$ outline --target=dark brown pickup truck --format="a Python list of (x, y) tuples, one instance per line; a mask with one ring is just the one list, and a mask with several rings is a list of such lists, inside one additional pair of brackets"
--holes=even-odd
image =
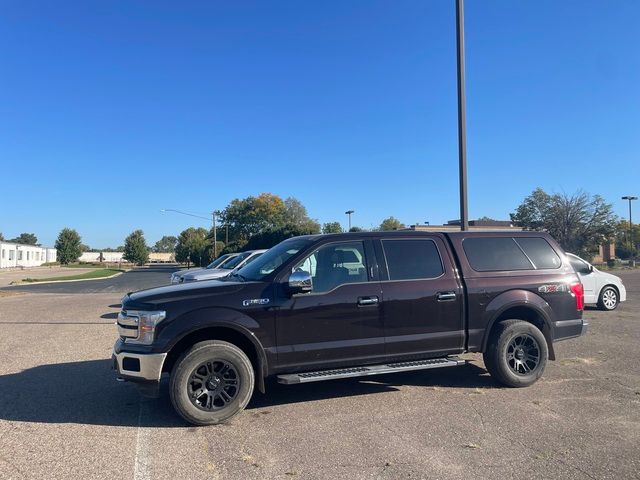
[(255, 386), (264, 393), (267, 376), (287, 384), (455, 366), (465, 362), (454, 356), (466, 352), (482, 352), (487, 370), (502, 384), (516, 388), (531, 385), (541, 376), (548, 359), (555, 359), (553, 342), (582, 335), (588, 326), (582, 321), (583, 287), (560, 246), (547, 234), (528, 232), (467, 233), (426, 233), (409, 231), (357, 233), (295, 237), (278, 244), (253, 262), (222, 279), (156, 288), (125, 295), (118, 321), (119, 338), (114, 346), (113, 362), (120, 378), (137, 382), (147, 394), (156, 394), (163, 373), (170, 374), (169, 392), (176, 411), (190, 423), (201, 425), (223, 422), (240, 412), (249, 402)]

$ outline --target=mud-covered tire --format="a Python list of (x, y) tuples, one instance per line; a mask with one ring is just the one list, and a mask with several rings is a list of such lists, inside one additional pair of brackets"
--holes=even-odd
[(485, 365), (491, 376), (499, 382), (510, 387), (527, 387), (534, 383), (542, 376), (548, 360), (548, 348), (545, 337), (535, 325), (521, 320), (505, 320), (494, 326), (485, 351), (483, 355)]
[(177, 413), (188, 422), (195, 425), (212, 425), (226, 422), (244, 409), (252, 396), (254, 385), (254, 370), (248, 357), (241, 349), (230, 343), (217, 340), (199, 342), (180, 357), (172, 370), (169, 388), (171, 401)]
[(614, 287), (610, 286), (605, 286), (600, 293), (597, 305), (599, 309), (607, 311), (611, 311), (616, 309), (619, 304), (619, 293)]

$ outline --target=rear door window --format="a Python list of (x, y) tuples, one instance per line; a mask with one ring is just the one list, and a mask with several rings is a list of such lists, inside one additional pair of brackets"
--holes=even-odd
[(441, 276), (444, 272), (441, 258), (436, 245), (433, 240), (427, 239), (409, 239), (405, 240), (382, 240), (382, 244), (388, 268), (389, 280), (433, 279)]
[(477, 237), (475, 238), (465, 238), (463, 242), (463, 247), (469, 263), (474, 270), (482, 272), (489, 271), (528, 270), (532, 270), (535, 268), (513, 238), (505, 237)]
[(538, 237), (518, 237), (514, 239), (533, 263), (536, 269), (555, 269), (560, 267), (562, 263), (561, 259), (556, 253), (548, 242), (544, 238)]

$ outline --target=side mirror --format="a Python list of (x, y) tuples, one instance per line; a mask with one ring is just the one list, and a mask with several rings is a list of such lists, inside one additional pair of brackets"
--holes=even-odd
[(594, 269), (593, 265), (589, 265), (588, 272), (588, 273), (592, 273), (594, 270)]
[(297, 272), (293, 272), (290, 276), (288, 282), (288, 287), (291, 294), (311, 292), (313, 287), (312, 284), (312, 278), (310, 273), (305, 271), (301, 271)]

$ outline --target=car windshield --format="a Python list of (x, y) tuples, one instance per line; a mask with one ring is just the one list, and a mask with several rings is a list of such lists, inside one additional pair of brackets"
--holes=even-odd
[(286, 240), (275, 246), (260, 256), (259, 258), (239, 269), (237, 273), (246, 280), (253, 281), (258, 281), (262, 280), (300, 251), (308, 246), (312, 241), (308, 239), (297, 238)]
[(243, 252), (221, 265), (219, 268), (224, 269), (232, 270), (235, 268), (253, 252)]
[(206, 269), (211, 269), (216, 268), (220, 266), (230, 259), (231, 255), (232, 254), (225, 254), (216, 259), (207, 266)]

